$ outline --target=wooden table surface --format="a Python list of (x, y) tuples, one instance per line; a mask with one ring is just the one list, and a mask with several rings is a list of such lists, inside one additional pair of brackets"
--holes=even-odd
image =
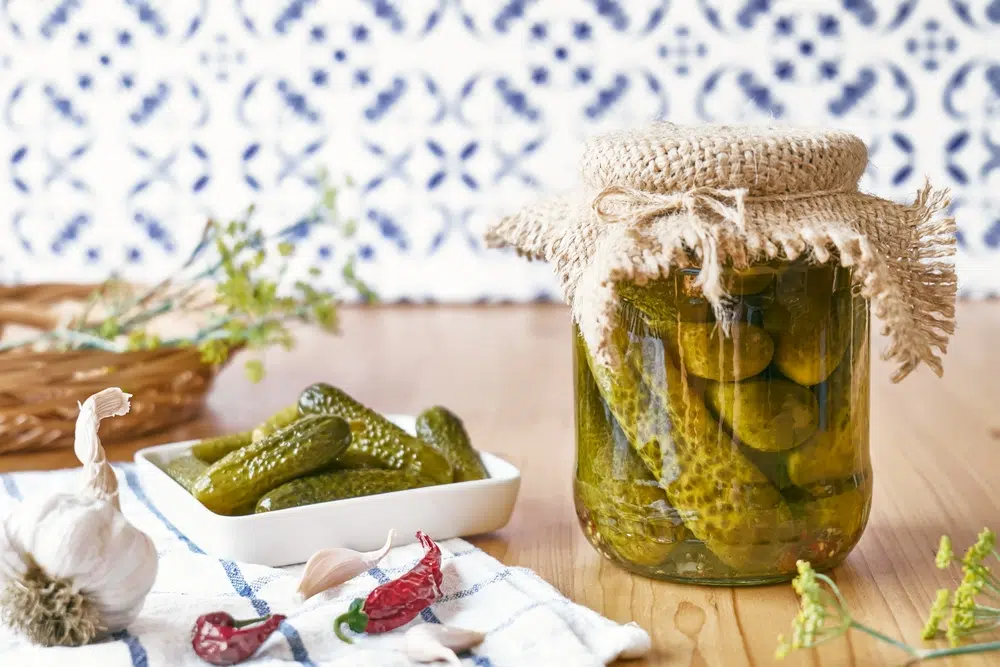
[[(631, 665), (703, 665), (731, 667), (773, 664), (777, 633), (787, 632), (798, 603), (789, 585), (744, 589), (695, 587), (652, 581), (623, 572), (600, 557), (584, 539), (572, 508), (571, 477), (574, 458), (569, 317), (566, 309), (557, 305), (484, 308), (390, 308), (347, 310), (340, 338), (303, 333), (296, 351), (269, 353), (265, 359), (270, 374), (260, 386), (245, 382), (239, 367), (232, 367), (219, 377), (210, 399), (211, 414), (197, 422), (140, 442), (109, 448), (113, 460), (129, 460), (136, 447), (249, 427), (291, 400), (308, 383), (322, 380), (338, 384), (362, 401), (382, 411), (414, 413), (431, 404), (446, 404), (463, 417), (476, 445), (504, 456), (523, 471), (521, 493), (511, 523), (498, 533), (471, 540), (504, 563), (531, 568), (572, 599), (621, 622), (635, 621), (652, 633), (655, 654)], [(949, 533), (962, 551), (985, 525), (999, 529), (1000, 469), (995, 451), (1000, 445), (1000, 350), (1000, 303), (960, 304), (957, 330), (941, 380), (924, 368), (897, 386), (890, 383), (887, 364), (874, 363), (871, 435), (875, 484), (873, 510), (863, 541), (834, 575), (857, 619), (917, 645), (924, 617), (937, 587), (954, 585), (958, 573), (934, 568), (934, 555), (940, 534)], [(780, 663), (788, 665), (888, 665), (904, 663), (906, 655), (857, 632), (814, 651), (797, 653)], [(0, 456), (0, 471), (43, 469), (73, 465), (69, 452)], [(932, 664), (975, 665), (1000, 664), (999, 653)], [(880, 352), (886, 340), (874, 337), (875, 352)]]

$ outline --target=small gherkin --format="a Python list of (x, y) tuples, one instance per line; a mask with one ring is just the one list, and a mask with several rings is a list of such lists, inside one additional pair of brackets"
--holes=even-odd
[(716, 413), (742, 444), (760, 451), (771, 452), (785, 451), (802, 444), (816, 432), (819, 420), (819, 406), (816, 396), (808, 388), (777, 378), (765, 379), (753, 379), (742, 382), (723, 383), (709, 382), (706, 388), (706, 399), (710, 408)]
[[(619, 327), (612, 335), (621, 362), (613, 369), (600, 366), (588, 356), (593, 374), (603, 397), (640, 457), (666, 491), (669, 502), (681, 515), (688, 529), (724, 562), (733, 568), (745, 568), (758, 551), (747, 547), (772, 542), (780, 528), (790, 522), (791, 514), (779, 491), (741, 451), (710, 413), (701, 396), (694, 392), (679, 366), (660, 339), (652, 336), (636, 336), (634, 342), (625, 327)], [(637, 322), (639, 318), (626, 314), (625, 322)]]
[[(870, 468), (869, 443), (869, 375), (867, 338), (863, 338), (857, 347), (858, 355), (846, 355), (838, 368), (820, 387), (823, 397), (821, 426), (812, 437), (801, 446), (789, 452), (787, 468), (790, 480), (795, 485), (804, 486), (846, 478), (867, 472)], [(867, 327), (866, 322), (860, 322), (855, 328)]]
[(408, 433), (382, 415), (361, 404), (342, 390), (326, 383), (316, 383), (303, 390), (299, 397), (298, 406), (300, 414), (324, 414), (337, 416), (349, 422), (352, 438), (347, 450), (337, 458), (338, 465), (347, 468), (379, 468), (405, 470), (438, 483), (451, 483), (454, 477), (453, 467), (441, 453), (426, 443)]
[(192, 455), (178, 457), (170, 461), (163, 469), (166, 473), (186, 490), (190, 493), (199, 477), (208, 469), (209, 464)]
[[(835, 267), (822, 267), (811, 272), (788, 274), (778, 284), (777, 303), (763, 313), (763, 326), (774, 338), (773, 364), (784, 376), (801, 385), (809, 387), (819, 384), (828, 378), (841, 361), (851, 341), (852, 299), (851, 292), (846, 286), (845, 272)], [(791, 285), (783, 287), (783, 281), (792, 281)]]
[(260, 513), (319, 503), (420, 488), (433, 485), (431, 481), (400, 470), (369, 469), (334, 470), (295, 479), (276, 488), (264, 495), (256, 504), (255, 512)]
[(239, 514), (254, 506), (261, 496), (284, 483), (324, 468), (336, 462), (351, 442), (351, 431), (347, 422), (335, 416), (318, 414), (303, 418), (261, 440), (234, 451), (209, 466), (194, 482), (190, 491), (197, 500), (210, 510), (218, 514), (229, 515)]
[(590, 373), (586, 355), (586, 346), (581, 336), (577, 335), (574, 359), (576, 422), (578, 449), (576, 463), (576, 492), (591, 520), (599, 542), (626, 562), (641, 566), (654, 567), (665, 562), (674, 549), (688, 534), (675, 510), (668, 505), (666, 495), (651, 472), (645, 466), (606, 407)]
[[(681, 320), (689, 320), (688, 316), (706, 314), (711, 310), (697, 281), (698, 274), (683, 270), (676, 270), (669, 275), (640, 285), (630, 282), (618, 283), (619, 295), (641, 311), (648, 319), (657, 320), (679, 315)], [(742, 296), (760, 293), (773, 285), (776, 277), (781, 271), (777, 266), (759, 265), (741, 271), (727, 270), (722, 277), (723, 288), (730, 296)]]
[(473, 447), (471, 440), (462, 420), (450, 410), (442, 406), (434, 406), (424, 411), (417, 417), (415, 429), (417, 437), (435, 449), (448, 459), (454, 470), (454, 482), (479, 480), (488, 478), (489, 474), (477, 450)]
[(771, 361), (774, 347), (771, 337), (761, 328), (744, 322), (733, 322), (726, 332), (720, 323), (697, 323), (679, 322), (676, 326), (677, 342), (680, 358), (686, 371), (701, 378), (727, 382), (743, 380), (762, 372)]

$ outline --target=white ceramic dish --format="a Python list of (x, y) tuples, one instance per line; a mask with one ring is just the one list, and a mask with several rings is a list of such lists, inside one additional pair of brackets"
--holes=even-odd
[[(490, 474), (489, 479), (449, 484), (310, 505), (273, 512), (233, 517), (218, 515), (204, 507), (159, 467), (188, 453), (195, 440), (149, 447), (136, 452), (135, 459), (150, 501), (180, 531), (205, 551), (217, 557), (274, 567), (303, 563), (318, 549), (333, 547), (346, 547), (359, 550), (373, 550), (381, 547), (390, 528), (397, 530), (394, 544), (401, 545), (415, 541), (415, 533), (419, 530), (438, 540), (481, 534), (500, 529), (509, 522), (520, 486), (520, 473), (515, 466), (483, 451), (482, 459)], [(415, 418), (407, 416), (388, 416), (394, 422), (413, 434)]]

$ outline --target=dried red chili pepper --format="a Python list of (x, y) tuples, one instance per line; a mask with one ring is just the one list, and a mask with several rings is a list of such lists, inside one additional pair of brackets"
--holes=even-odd
[(350, 639), (343, 634), (341, 626), (346, 623), (351, 630), (357, 633), (365, 632), (370, 634), (387, 632), (406, 624), (441, 596), (442, 573), (441, 568), (441, 552), (437, 544), (423, 533), (419, 531), (416, 535), (425, 550), (425, 555), (410, 571), (398, 578), (377, 587), (364, 599), (355, 599), (351, 604), (348, 611), (337, 618), (334, 625), (335, 634), (342, 640), (351, 644)]
[(286, 618), (284, 615), (275, 614), (259, 618), (238, 621), (226, 612), (215, 612), (198, 617), (192, 631), (192, 648), (199, 658), (213, 665), (232, 665), (251, 657), (271, 634), (277, 629)]

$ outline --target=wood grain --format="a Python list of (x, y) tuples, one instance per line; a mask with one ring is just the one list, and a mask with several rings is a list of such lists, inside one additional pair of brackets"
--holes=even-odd
[[(631, 665), (737, 666), (772, 665), (777, 633), (787, 631), (798, 604), (789, 585), (749, 589), (708, 588), (656, 582), (625, 573), (601, 558), (586, 542), (573, 514), (570, 483), (574, 457), (569, 317), (558, 305), (480, 308), (391, 308), (347, 310), (341, 338), (304, 333), (297, 351), (270, 353), (265, 360), (270, 374), (260, 386), (244, 382), (238, 363), (221, 375), (208, 403), (213, 413), (176, 431), (109, 450), (113, 460), (129, 460), (136, 447), (249, 427), (293, 399), (302, 386), (317, 380), (332, 381), (379, 410), (412, 413), (437, 402), (451, 407), (463, 417), (477, 446), (508, 458), (523, 471), (522, 491), (512, 521), (504, 530), (472, 540), (506, 564), (530, 567), (572, 599), (621, 622), (635, 621), (650, 631), (656, 648), (652, 658)], [(1000, 356), (997, 351), (1000, 303), (960, 304), (958, 332), (951, 345), (943, 380), (923, 368), (899, 385), (889, 384), (890, 367), (876, 360), (873, 368), (872, 441), (875, 485), (873, 514), (860, 545), (834, 575), (858, 619), (917, 646), (925, 613), (938, 587), (955, 583), (958, 573), (934, 569), (934, 554), (940, 534), (948, 532), (962, 550), (983, 526), (1000, 527), (997, 454), (1000, 431)], [(857, 632), (817, 650), (793, 655), (781, 665), (901, 665), (906, 656)], [(73, 465), (70, 453), (0, 456), (0, 471), (44, 469)], [(934, 663), (970, 666), (1000, 664), (1000, 654)], [(886, 341), (875, 337), (875, 359)]]

